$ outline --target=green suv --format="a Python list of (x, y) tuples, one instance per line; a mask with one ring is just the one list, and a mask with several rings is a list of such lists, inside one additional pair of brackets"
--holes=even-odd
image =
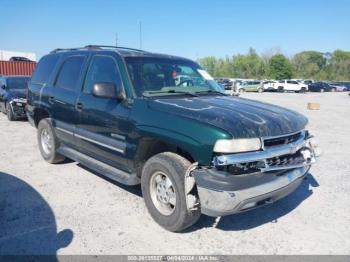
[(60, 163), (67, 157), (111, 179), (127, 185), (140, 184), (145, 203), (150, 214), (158, 224), (170, 231), (180, 231), (194, 224), (202, 213), (211, 216), (220, 216), (246, 211), (275, 201), (287, 195), (297, 188), (315, 160), (317, 148), (306, 128), (307, 119), (298, 113), (279, 107), (242, 98), (226, 96), (211, 76), (196, 63), (184, 58), (119, 47), (88, 46), (74, 49), (56, 49), (41, 59), (29, 83), (27, 114), (29, 120), (37, 129), (38, 146), (43, 158), (50, 163)]

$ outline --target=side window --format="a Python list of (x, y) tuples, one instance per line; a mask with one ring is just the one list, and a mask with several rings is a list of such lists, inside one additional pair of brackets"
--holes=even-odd
[(83, 65), (85, 60), (85, 56), (71, 56), (65, 60), (61, 68), (58, 76), (56, 80), (55, 86), (62, 88), (69, 89), (76, 89)]
[(91, 93), (93, 87), (95, 83), (114, 83), (116, 87), (121, 87), (121, 79), (117, 64), (114, 58), (110, 56), (95, 55), (93, 58), (91, 63), (85, 80), (84, 87), (84, 93)]
[(56, 65), (58, 61), (59, 57), (58, 55), (47, 55), (42, 58), (39, 62), (32, 76), (31, 81), (32, 83), (37, 84), (44, 84), (48, 82), (50, 75), (51, 77), (52, 72)]

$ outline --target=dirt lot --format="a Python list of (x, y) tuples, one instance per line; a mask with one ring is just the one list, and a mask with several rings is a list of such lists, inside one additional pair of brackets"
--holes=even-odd
[[(270, 206), (242, 214), (229, 216), (218, 219), (202, 216), (198, 224), (182, 234), (170, 233), (159, 227), (148, 214), (142, 199), (140, 187), (126, 187), (109, 181), (91, 172), (74, 162), (69, 162), (57, 165), (50, 165), (41, 158), (37, 147), (36, 130), (25, 121), (9, 122), (4, 115), (0, 116), (0, 253), (52, 253), (56, 251), (60, 254), (277, 254), (350, 254), (350, 97), (344, 93), (308, 94), (282, 94), (264, 93), (262, 94), (246, 94), (242, 96), (288, 107), (306, 115), (310, 120), (309, 129), (316, 136), (323, 151), (323, 155), (311, 170), (310, 174), (297, 191), (286, 198)], [(317, 111), (306, 110), (306, 102), (321, 102), (321, 110)]]

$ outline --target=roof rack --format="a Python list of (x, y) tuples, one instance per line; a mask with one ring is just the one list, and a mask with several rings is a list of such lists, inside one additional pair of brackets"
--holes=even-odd
[(119, 49), (135, 51), (142, 52), (148, 52), (140, 49), (139, 49), (124, 47), (117, 46), (99, 45), (88, 45), (84, 47), (72, 48), (58, 48), (51, 51), (50, 53), (56, 53), (62, 51), (69, 51), (86, 50), (93, 50), (106, 48), (110, 48)]

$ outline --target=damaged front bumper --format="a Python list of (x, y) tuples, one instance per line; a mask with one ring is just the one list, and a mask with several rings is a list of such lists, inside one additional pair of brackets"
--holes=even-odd
[(13, 114), (15, 117), (16, 118), (25, 118), (26, 116), (25, 107), (27, 103), (27, 99), (23, 98), (15, 98), (9, 102), (10, 104), (10, 109), (11, 109)]
[[(293, 192), (301, 183), (311, 166), (315, 161), (316, 156), (320, 154), (318, 147), (306, 131), (303, 131), (285, 138), (287, 142), (275, 145), (279, 141), (274, 138), (266, 138), (263, 142), (264, 147), (261, 151), (217, 156), (213, 159), (213, 167), (203, 168), (198, 168), (192, 171), (197, 187), (202, 213), (211, 216), (222, 216), (242, 212), (271, 203)], [(239, 169), (241, 173), (233, 174)], [(278, 139), (284, 139), (284, 137)]]

